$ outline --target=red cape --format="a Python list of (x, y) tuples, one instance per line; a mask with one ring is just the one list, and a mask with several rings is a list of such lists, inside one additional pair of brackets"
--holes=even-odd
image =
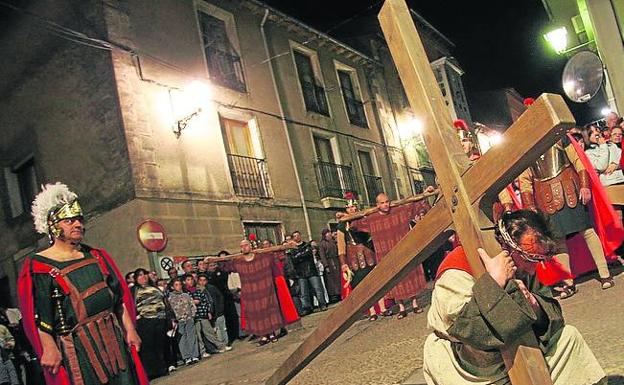
[[(277, 268), (274, 272), (274, 283), (279, 306), (285, 324), (287, 325), (295, 322), (300, 319), (299, 315), (297, 311), (284, 276), (284, 261), (280, 261), (275, 264)], [(246, 324), (246, 319), (244, 315), (244, 310), (243, 301), (241, 301), (241, 329), (245, 330)]]
[[(538, 263), (536, 267), (536, 275), (539, 281), (544, 285), (551, 285), (572, 277), (565, 269), (555, 258), (549, 261)], [(438, 269), (436, 276), (436, 281), (446, 270), (455, 269), (461, 270), (473, 275), (464, 250), (462, 246), (459, 246), (449, 253), (442, 262)]]
[[(35, 315), (33, 289), (31, 270), (40, 273), (44, 273), (47, 265), (33, 261), (28, 257), (26, 257), (18, 279), (18, 297), (19, 307), (23, 317), (23, 325), (25, 333), (38, 357), (41, 357), (42, 351), (42, 344), (39, 336), (39, 332), (35, 322)], [(98, 260), (102, 258), (112, 267), (113, 271), (121, 285), (123, 295), (122, 300), (132, 320), (136, 320), (136, 311), (135, 304), (129, 289), (123, 276), (112, 259), (104, 249), (91, 249), (90, 253)], [(43, 370), (44, 375), (47, 385), (72, 385), (65, 367), (61, 366), (57, 374), (53, 376), (48, 370)], [(136, 350), (133, 346), (130, 352), (136, 371), (139, 385), (149, 385), (148, 379)], [(57, 281), (65, 291), (62, 277), (58, 276)], [(106, 265), (101, 263), (100, 266), (107, 272)]]
[(589, 175), (591, 184), (592, 198), (589, 206), (595, 229), (601, 241), (607, 260), (621, 244), (624, 239), (624, 228), (607, 195), (603, 185), (602, 185), (594, 168), (584, 151), (573, 137), (568, 134), (568, 137), (572, 145)]
[(284, 277), (285, 276), (278, 276), (274, 278), (274, 280), (279, 304), (280, 308), (285, 324), (290, 324), (299, 320), (299, 316)]
[(349, 296), (352, 290), (351, 284), (346, 281), (345, 282), (344, 274), (341, 274), (341, 280), (340, 278), (341, 288), (341, 299), (344, 299)]

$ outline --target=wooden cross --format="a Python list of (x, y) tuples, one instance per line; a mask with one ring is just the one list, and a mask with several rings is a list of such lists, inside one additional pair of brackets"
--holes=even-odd
[[(485, 272), (477, 252), (477, 248), (482, 247), (492, 256), (500, 253), (500, 247), (493, 237), (492, 224), (484, 213), (500, 191), (557, 141), (576, 122), (560, 95), (543, 94), (535, 102), (505, 133), (502, 144), (492, 148), (471, 166), (460, 145), (445, 103), (415, 27), (405, 0), (386, 0), (379, 14), (380, 23), (413, 111), (424, 123), (423, 137), (436, 172), (443, 197), (383, 259), (356, 288), (317, 328), (276, 371), (267, 381), (267, 385), (285, 384), (345, 331), (368, 308), (380, 297), (399, 282), (409, 271), (420, 264), (448, 239), (450, 227), (454, 228), (462, 242), (476, 278)], [(552, 384), (550, 376), (541, 352), (536, 346), (536, 337), (532, 334), (519, 337), (514, 346), (509, 346), (502, 352), (513, 385), (538, 384)]]

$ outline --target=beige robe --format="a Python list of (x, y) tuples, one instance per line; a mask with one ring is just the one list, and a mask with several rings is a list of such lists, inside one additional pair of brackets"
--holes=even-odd
[[(459, 341), (456, 337), (449, 335), (447, 331), (451, 328), (464, 308), (472, 298), (473, 294), (472, 289), (476, 281), (470, 274), (460, 270), (451, 269), (443, 273), (436, 283), (432, 296), (431, 305), (428, 315), (428, 325), (436, 331), (443, 339), (434, 334), (429, 335), (425, 343), (423, 370), (426, 381), (428, 385), (503, 384), (508, 384), (509, 380), (504, 371), (489, 378), (485, 378), (474, 375), (465, 370), (455, 357), (451, 342), (447, 338), (453, 341)], [(550, 370), (554, 385), (587, 385), (599, 383), (605, 376), (604, 372), (578, 330), (572, 326), (565, 325), (556, 339), (554, 337), (546, 347), (545, 358)]]

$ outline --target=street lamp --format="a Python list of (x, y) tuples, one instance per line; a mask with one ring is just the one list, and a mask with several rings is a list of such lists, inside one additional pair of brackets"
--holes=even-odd
[(567, 29), (564, 27), (559, 27), (543, 35), (545, 39), (555, 51), (558, 54), (564, 53), (566, 50), (568, 42), (567, 35)]
[(408, 141), (413, 139), (422, 134), (423, 128), (424, 126), (423, 121), (415, 117), (410, 117), (407, 121), (399, 126), (399, 134), (400, 138), (404, 141)]
[(184, 129), (186, 129), (192, 119), (196, 117), (204, 110), (208, 107), (212, 97), (212, 88), (207, 84), (198, 80), (194, 80), (177, 93), (175, 104), (172, 99), (172, 109), (177, 117), (172, 128), (176, 138), (180, 137)]

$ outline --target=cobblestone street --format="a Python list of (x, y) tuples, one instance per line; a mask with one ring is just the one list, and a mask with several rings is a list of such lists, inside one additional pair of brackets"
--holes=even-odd
[[(425, 314), (411, 315), (404, 320), (384, 319), (374, 322), (358, 321), (340, 338), (290, 382), (294, 385), (371, 384), (401, 384), (410, 385), (425, 384), (421, 373), (423, 344), (427, 335)], [(581, 332), (610, 378), (609, 385), (624, 385), (624, 339), (621, 334), (624, 327), (624, 312), (622, 300), (624, 296), (624, 273), (615, 278), (616, 287), (605, 291), (601, 290), (596, 280), (589, 280), (580, 284), (578, 294), (563, 303), (567, 323), (576, 326)], [(209, 385), (262, 384), (310, 332), (327, 313), (316, 314), (303, 318), (303, 328), (293, 332), (275, 344), (259, 347), (249, 342), (236, 342), (233, 351), (206, 359), (193, 366), (181, 369), (173, 375), (154, 381), (155, 385)], [(428, 304), (424, 297), (422, 303)]]

